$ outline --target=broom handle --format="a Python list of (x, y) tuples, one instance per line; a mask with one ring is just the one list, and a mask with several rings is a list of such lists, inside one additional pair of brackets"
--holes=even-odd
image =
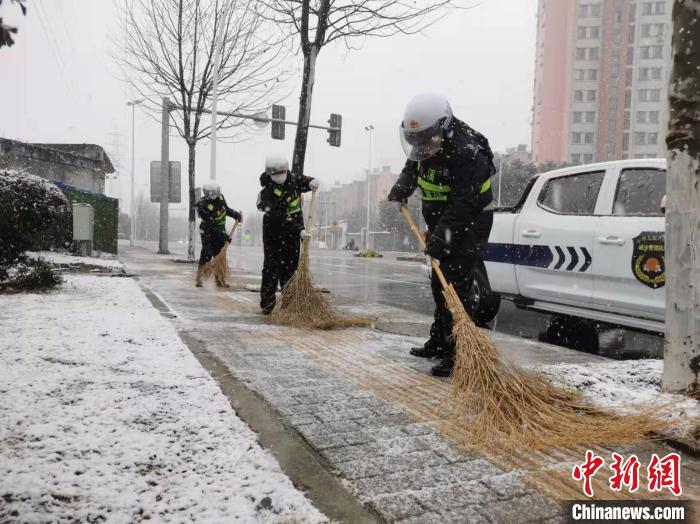
[[(234, 221), (234, 223), (230, 231), (228, 236), (232, 239), (231, 240), (233, 239), (233, 235), (239, 223), (239, 221)], [(228, 244), (229, 242), (227, 241), (226, 243)]]
[[(401, 211), (409, 225), (411, 229), (414, 233), (422, 249), (425, 250), (426, 244), (424, 239), (413, 219), (406, 205), (402, 203), (400, 206)], [(431, 261), (432, 267), (439, 279), (444, 290), (447, 290), (449, 286), (437, 261), (431, 257)]]
[(309, 213), (307, 219), (307, 232), (309, 236), (306, 240), (310, 239), (312, 232), (313, 222), (312, 224), (313, 219), (313, 215), (316, 195), (316, 190), (312, 190), (312, 196), (311, 203), (309, 209)]

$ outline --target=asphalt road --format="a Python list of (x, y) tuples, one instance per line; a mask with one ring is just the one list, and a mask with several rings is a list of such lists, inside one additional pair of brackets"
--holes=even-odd
[[(427, 273), (421, 263), (396, 260), (397, 253), (384, 253), (384, 257), (374, 259), (353, 257), (351, 252), (323, 250), (312, 250), (311, 267), (314, 279), (319, 285), (329, 289), (334, 294), (367, 303), (384, 304), (423, 314), (432, 315), (433, 303)], [(600, 354), (616, 358), (662, 357), (663, 341), (660, 337), (641, 334), (622, 329), (600, 331)], [(510, 301), (502, 300), (498, 316), (494, 323), (494, 329), (509, 334), (532, 339), (536, 339), (548, 328), (550, 315), (516, 309)], [(258, 274), (262, 267), (263, 256), (262, 247), (234, 246), (229, 252), (231, 266)], [(172, 253), (184, 257), (187, 247), (178, 243), (171, 243), (170, 248)], [(578, 344), (588, 350), (586, 342)], [(562, 343), (556, 340), (547, 340), (553, 343)], [(155, 247), (156, 243), (144, 243)]]

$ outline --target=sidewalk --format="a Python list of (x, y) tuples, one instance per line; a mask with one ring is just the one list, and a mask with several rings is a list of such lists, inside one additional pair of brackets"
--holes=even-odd
[[(275, 459), (257, 443), (257, 436), (236, 414), (212, 377), (203, 369), (175, 331), (174, 326), (153, 308), (132, 278), (116, 278), (109, 274), (69, 274), (59, 288), (43, 293), (20, 293), (0, 296), (0, 494), (0, 522), (234, 522), (329, 522), (284, 475)], [(61, 257), (61, 263), (73, 264), (76, 257)]]
[[(388, 522), (557, 522), (565, 519), (560, 501), (583, 498), (580, 485), (570, 477), (573, 464), (583, 462), (584, 449), (559, 449), (545, 453), (526, 450), (513, 456), (467, 453), (438, 431), (444, 424), (437, 411), (449, 388), (449, 382), (429, 376), (430, 362), (408, 356), (409, 345), (422, 342), (429, 318), (386, 307), (337, 302), (350, 310), (379, 315), (378, 329), (355, 329), (329, 332), (296, 330), (269, 325), (266, 318), (258, 314), (257, 294), (246, 291), (244, 285), (257, 283), (260, 276), (234, 272), (232, 289), (196, 288), (192, 285), (195, 266), (170, 262), (171, 257), (155, 255), (141, 248), (125, 249), (122, 254), (130, 273), (137, 274), (141, 286), (155, 295), (169, 310), (182, 335), (192, 339), (227, 367), (233, 376), (243, 381), (248, 389), (263, 399), (292, 433), (301, 435), (335, 475), (339, 476), (354, 495)], [(494, 340), (508, 356), (528, 365), (606, 363), (598, 357), (495, 333)], [(700, 467), (694, 459), (683, 456), (683, 486), (686, 497), (699, 498)], [(643, 463), (651, 452), (665, 455), (673, 450), (660, 444), (621, 449), (594, 449), (609, 459), (613, 450), (626, 454), (637, 452)], [(595, 479), (594, 486), (603, 499), (623, 499), (627, 495), (608, 491), (607, 476)], [(448, 426), (447, 433), (458, 435), (461, 429)]]

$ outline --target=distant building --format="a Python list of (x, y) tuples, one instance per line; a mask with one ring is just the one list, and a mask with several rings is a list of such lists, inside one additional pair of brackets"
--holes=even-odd
[(519, 144), (518, 146), (514, 147), (507, 148), (505, 153), (497, 152), (494, 153), (494, 162), (497, 167), (501, 159), (504, 155), (508, 161), (513, 161), (517, 160), (525, 164), (531, 163), (532, 159), (532, 155), (527, 149), (527, 144)]
[(115, 172), (114, 168), (104, 149), (100, 145), (86, 144), (43, 144), (27, 143), (8, 139), (0, 138), (0, 168), (5, 168), (23, 171), (53, 181), (79, 189), (101, 194), (105, 192), (105, 176)]
[(668, 117), (667, 100), (668, 81), (671, 67), (671, 15), (672, 1), (596, 0), (539, 0), (532, 133), (533, 162), (539, 163), (547, 161), (581, 163), (619, 159), (665, 156), (664, 136)]

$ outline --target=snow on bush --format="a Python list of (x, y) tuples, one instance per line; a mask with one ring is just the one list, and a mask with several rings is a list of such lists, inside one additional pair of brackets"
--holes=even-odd
[[(40, 177), (14, 171), (0, 170), (0, 253), (0, 283), (5, 282), (6, 286), (32, 288), (54, 285), (58, 280), (52, 277), (49, 266), (29, 261), (25, 255), (25, 251), (31, 248), (37, 239), (67, 223), (71, 217), (69, 202), (63, 193), (52, 183)], [(13, 279), (10, 284), (7, 279)]]
[(4, 240), (0, 245), (0, 265), (9, 265), (16, 261), (24, 252), (31, 247), (33, 239), (50, 226), (70, 218), (70, 209), (68, 200), (58, 187), (43, 178), (21, 172), (0, 170), (0, 236)]

